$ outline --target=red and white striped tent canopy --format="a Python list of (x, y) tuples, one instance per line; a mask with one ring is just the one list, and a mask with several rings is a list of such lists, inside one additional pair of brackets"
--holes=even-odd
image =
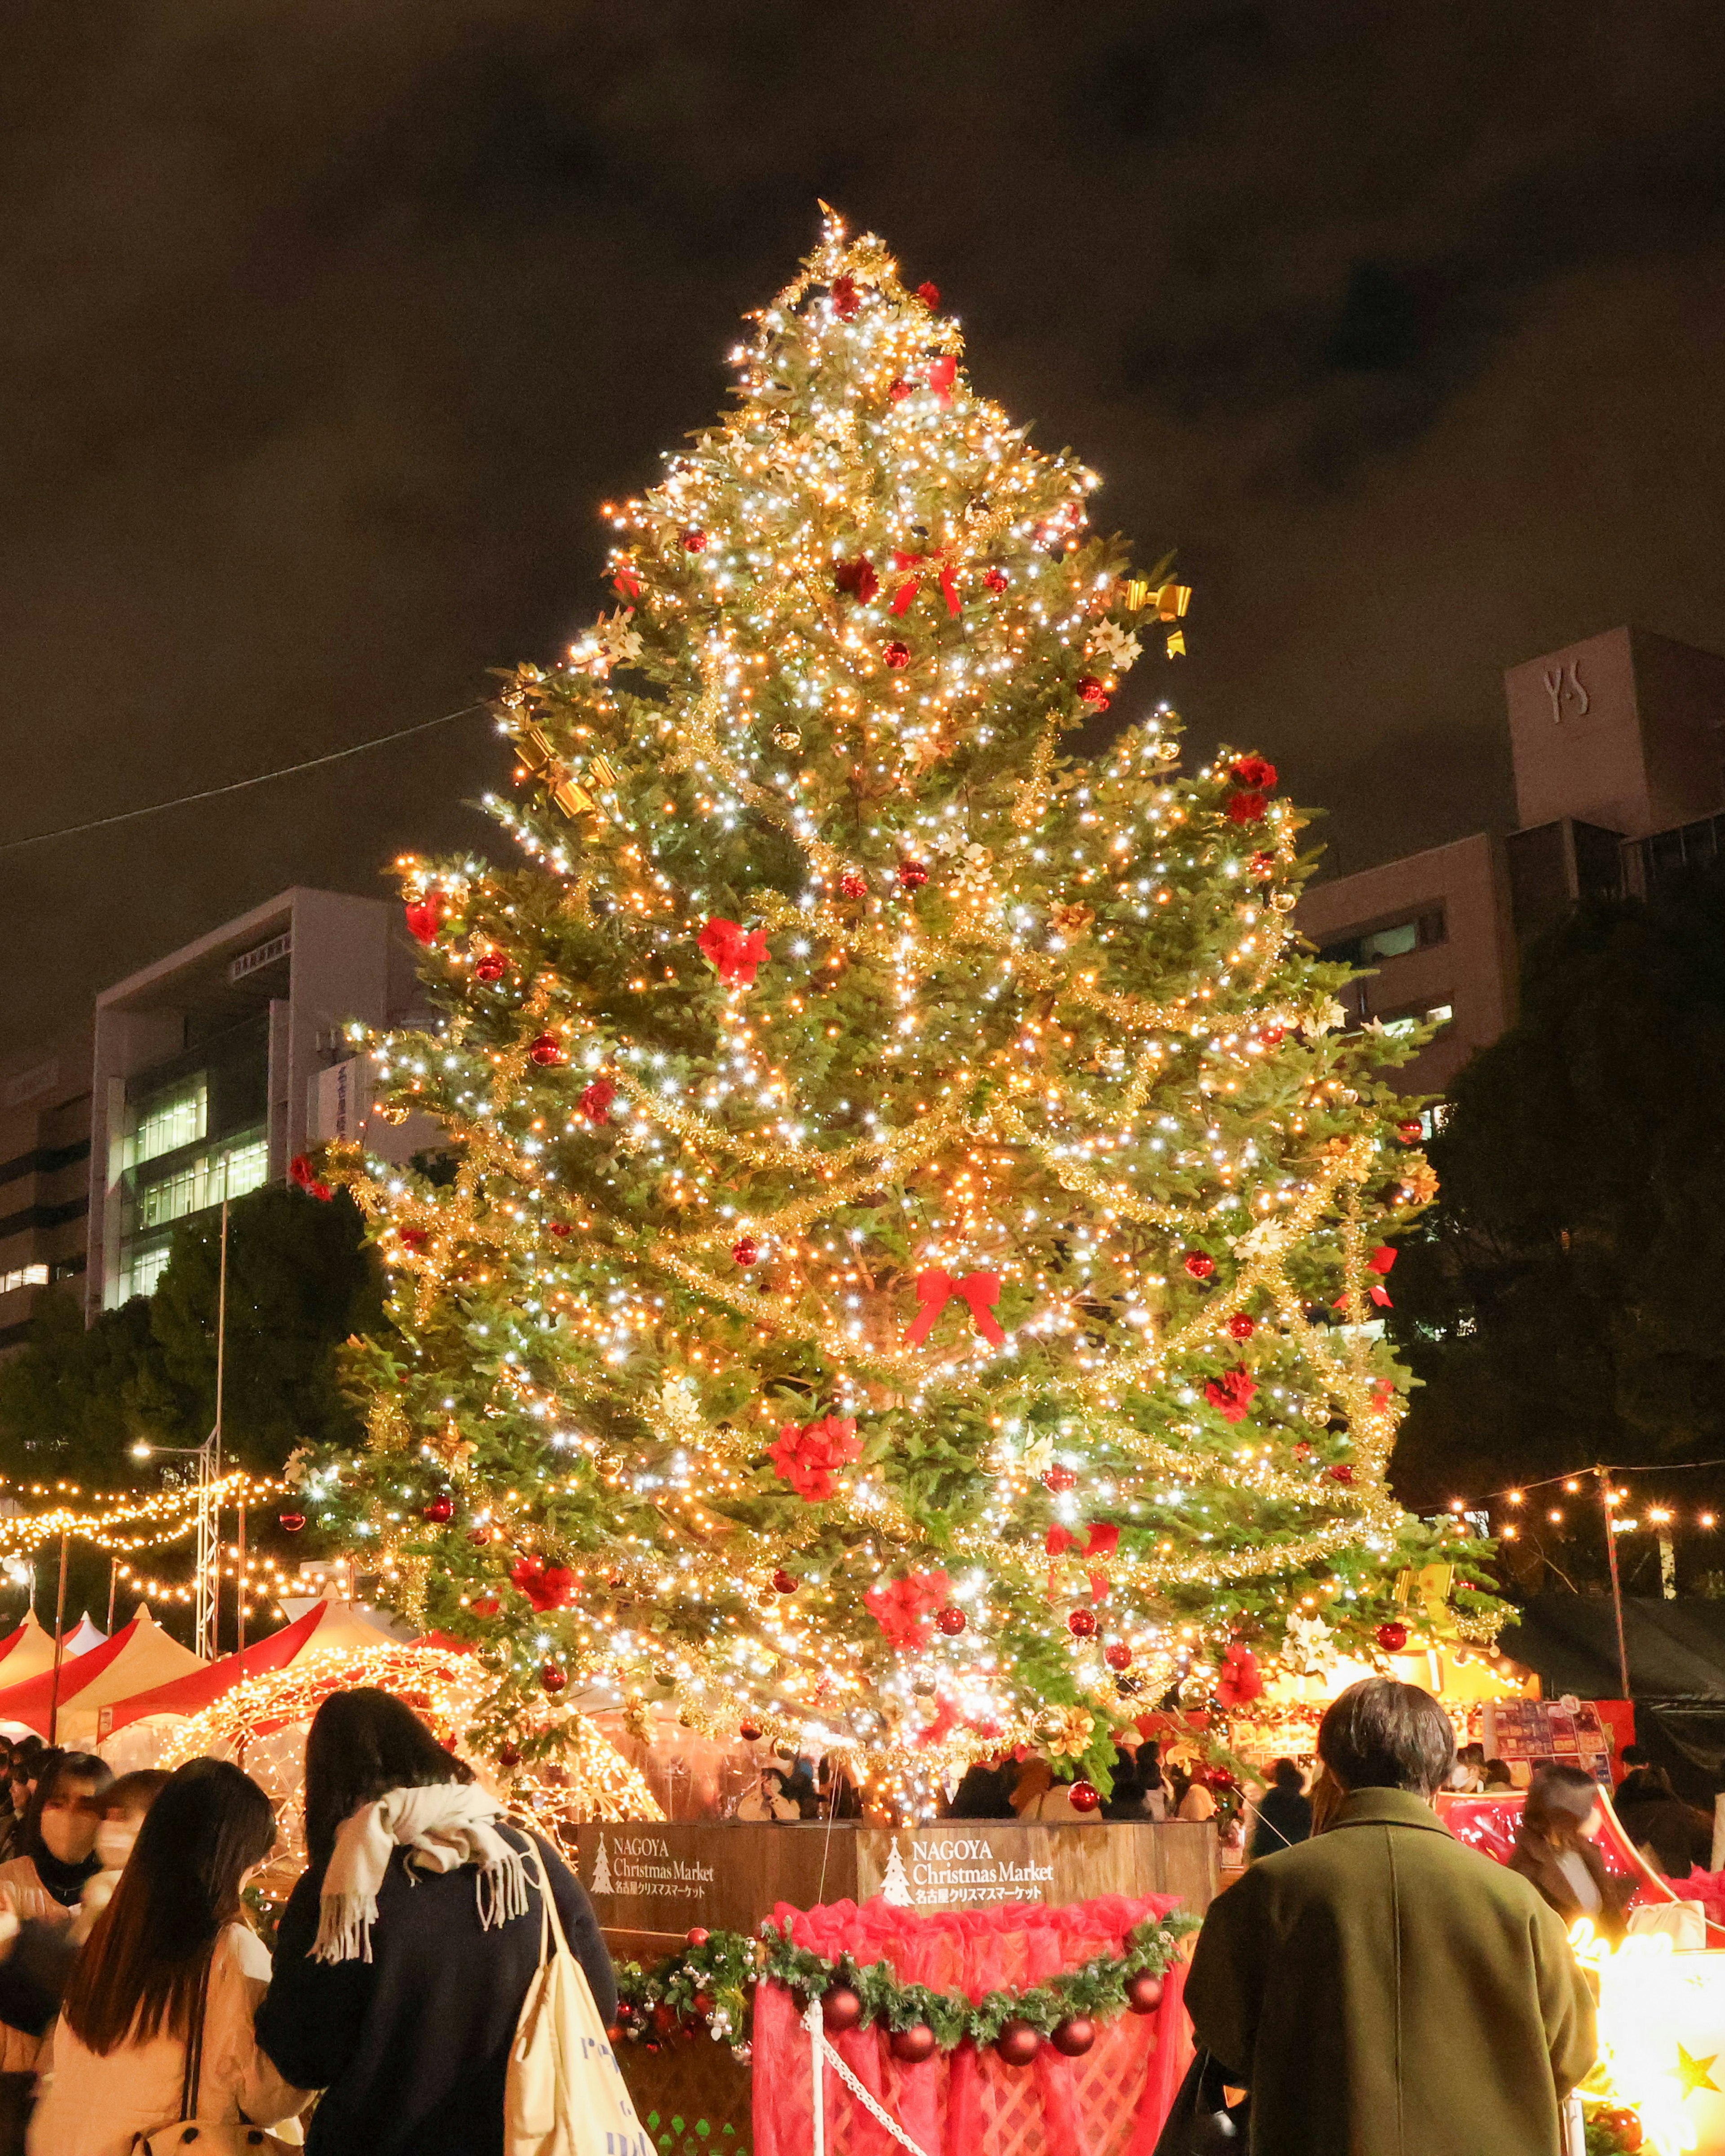
[(50, 1651), (49, 1668), (0, 1691), (0, 1723), (22, 1724), (46, 1737), (52, 1719), (58, 1743), (76, 1748), (91, 1749), (102, 1731), (103, 1711), (138, 1692), (203, 1667), (195, 1656), (166, 1633), (141, 1603), (131, 1621), (100, 1645), (63, 1661), (56, 1688)]

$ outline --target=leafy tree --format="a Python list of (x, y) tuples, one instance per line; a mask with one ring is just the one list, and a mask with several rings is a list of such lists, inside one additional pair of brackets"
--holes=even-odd
[(1403, 1050), (1338, 1030), (1337, 982), (1291, 931), (1302, 823), (1261, 757), (1231, 755), (1180, 775), (1177, 721), (1155, 706), (1093, 763), (1062, 755), (1179, 602), (1086, 527), (1092, 477), (1068, 454), (1042, 454), (959, 372), (960, 336), (931, 287), (908, 290), (879, 241), (836, 225), (741, 352), (737, 407), (616, 516), (618, 611), (553, 674), (521, 668), (501, 705), (538, 796), (501, 813), (527, 865), (413, 867), (406, 891), (447, 1027), (377, 1045), (385, 1089), (445, 1122), (456, 1170), (444, 1184), (340, 1159), (395, 1270), (392, 1333), (366, 1351), (371, 1447), (312, 1477), (316, 1510), (399, 1570), (408, 1606), (485, 1645), (501, 1677), (499, 1727), (575, 1677), (671, 1702), (693, 1722), (854, 1747), (902, 1795), (942, 1757), (1009, 1736), (1101, 1762), (1121, 1695), (1211, 1681), (1240, 1635), (1304, 1661), (1334, 1630), (1369, 1652), (1397, 1572), (1431, 1544), (1384, 1496), (1381, 1475), (1399, 1411), (1396, 1365), (1332, 1306), (1368, 1315), (1384, 1241), (1419, 1206), (1423, 1173), (1381, 1069)]
[[(1559, 925), (1528, 957), (1517, 1024), (1467, 1065), (1455, 1085), (1449, 1118), (1430, 1147), (1441, 1195), (1411, 1235), (1397, 1271), (1393, 1335), (1419, 1382), (1394, 1457), (1393, 1481), (1404, 1501), (1425, 1507), (1594, 1463), (1650, 1466), (1725, 1455), (1725, 873), (1712, 870), (1661, 887), (1649, 901), (1591, 902)], [(1603, 1565), (1596, 1513), (1553, 1549), (1566, 1572)], [(1684, 1478), (1686, 1495), (1705, 1497), (1699, 1476)]]
[(68, 1285), (41, 1298), (26, 1345), (0, 1365), (0, 1472), (16, 1481), (49, 1481), (69, 1476), (90, 1486), (123, 1487), (137, 1479), (129, 1449), (141, 1436), (167, 1443), (182, 1443), (193, 1403), (173, 1386), (151, 1327), (151, 1303), (138, 1297), (86, 1326), (81, 1288)]

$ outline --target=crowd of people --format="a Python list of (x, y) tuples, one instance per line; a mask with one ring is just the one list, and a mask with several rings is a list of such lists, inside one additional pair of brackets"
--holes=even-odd
[(237, 1765), (210, 1758), (116, 1779), (100, 1758), (25, 1740), (3, 1757), (8, 1794), (0, 1840), (0, 2156), (129, 2156), (137, 2141), (179, 2124), (259, 2128), (321, 2156), (504, 2156), (506, 2069), (521, 2008), (541, 1961), (544, 1884), (603, 2020), (615, 2011), (612, 1965), (584, 1891), (552, 1845), (505, 1822), (499, 1806), (404, 1703), (379, 1691), (356, 1690), (328, 1698), (311, 1725), (305, 1759), (306, 1866), (282, 1912), (273, 1958), (249, 1919), (244, 1893), (275, 1850), (277, 1820), (265, 1792)]

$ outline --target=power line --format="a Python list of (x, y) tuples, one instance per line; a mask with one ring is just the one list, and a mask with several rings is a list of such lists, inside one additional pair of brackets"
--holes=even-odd
[(141, 807), (0, 844), (0, 854), (88, 833), (217, 798), (328, 765), (434, 729), (487, 708), (484, 703), (476, 701), (448, 713), (295, 764)]

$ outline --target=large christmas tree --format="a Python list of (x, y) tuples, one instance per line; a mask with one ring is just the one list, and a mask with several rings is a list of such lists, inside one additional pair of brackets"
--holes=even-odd
[(371, 1044), (385, 1096), (440, 1119), (449, 1152), (427, 1175), (341, 1162), (393, 1270), (393, 1336), (359, 1352), (371, 1445), (311, 1478), (320, 1517), (369, 1543), (429, 1623), (482, 1645), (500, 1673), (490, 1731), (522, 1742), (547, 1693), (606, 1685), (639, 1708), (670, 1702), (695, 1726), (852, 1752), (878, 1788), (917, 1803), (932, 1768), (1004, 1741), (1101, 1765), (1122, 1706), (1238, 1676), (1242, 1657), (1370, 1643), (1432, 1538), (1389, 1501), (1383, 1477), (1401, 1406), (1396, 1367), (1374, 1335), (1392, 1235), (1432, 1194), (1415, 1124), (1378, 1075), (1406, 1046), (1343, 1028), (1336, 985), (1292, 929), (1302, 823), (1260, 756), (1230, 752), (1183, 774), (1174, 715), (1156, 700), (1093, 762), (1064, 755), (1062, 739), (1106, 710), (1146, 646), (1179, 648), (1185, 593), (1087, 528), (1093, 474), (1040, 450), (961, 372), (962, 338), (931, 285), (907, 290), (882, 244), (828, 218), (820, 245), (737, 352), (737, 407), (611, 517), (617, 605), (555, 669), (520, 668), (501, 698), (525, 794), (495, 810), (526, 865), (403, 864), (408, 910), (444, 1023)]

